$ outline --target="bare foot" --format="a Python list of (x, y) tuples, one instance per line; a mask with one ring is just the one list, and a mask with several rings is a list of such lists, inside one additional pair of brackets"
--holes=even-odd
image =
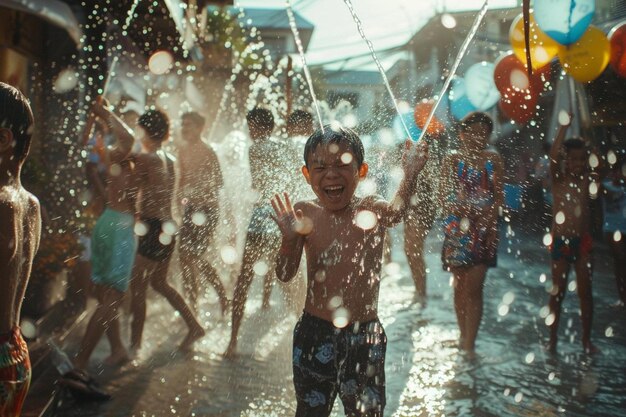
[(206, 333), (204, 329), (198, 325), (196, 328), (190, 329), (186, 337), (181, 343), (178, 348), (179, 351), (188, 351), (195, 342), (205, 336)]
[(103, 364), (108, 367), (117, 367), (121, 366), (130, 361), (130, 357), (128, 353), (124, 348), (118, 352), (112, 352), (111, 355), (104, 360)]
[(584, 352), (589, 355), (592, 355), (597, 354), (602, 352), (594, 345), (590, 342), (587, 343), (583, 345), (584, 349)]
[(227, 359), (231, 360), (237, 357), (237, 350), (236, 341), (234, 342), (231, 340), (226, 351), (224, 352), (223, 356), (226, 360)]

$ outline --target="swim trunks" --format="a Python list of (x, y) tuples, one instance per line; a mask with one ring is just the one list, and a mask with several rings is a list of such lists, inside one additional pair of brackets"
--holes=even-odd
[(586, 257), (592, 252), (593, 246), (593, 240), (590, 234), (586, 233), (581, 237), (574, 237), (570, 238), (560, 237), (553, 237), (553, 241), (549, 248), (550, 250), (552, 260), (557, 261), (564, 259), (571, 264), (581, 258)]
[(384, 365), (387, 339), (382, 325), (378, 319), (363, 323), (352, 323), (343, 328), (337, 328), (332, 323), (304, 312), (294, 329), (293, 348), (293, 378), (297, 400), (296, 416), (329, 416), (338, 393), (341, 398), (346, 415), (382, 416), (385, 403), (385, 378)]
[(442, 248), (442, 261), (443, 269), (448, 271), (452, 268), (465, 267), (481, 264), (485, 264), (489, 267), (493, 267), (497, 266), (497, 248), (498, 244), (497, 237), (494, 242), (488, 243), (488, 230), (475, 224), (477, 222), (468, 222), (467, 228), (461, 224), (462, 220), (456, 215), (449, 215), (444, 221), (444, 240)]
[(180, 239), (181, 237), (180, 249), (186, 253), (196, 256), (201, 256), (206, 252), (212, 240), (216, 228), (218, 224), (218, 213), (217, 209), (188, 204), (185, 205), (183, 219), (180, 231)]
[(119, 291), (124, 292), (128, 289), (135, 255), (136, 243), (134, 232), (134, 219), (133, 215), (106, 208), (98, 220), (94, 228), (91, 240), (92, 281), (97, 284), (111, 287)]
[(19, 327), (15, 326), (12, 331), (4, 334), (0, 334), (0, 417), (19, 417), (30, 384), (31, 374), (31, 366), (27, 346), (22, 337)]
[(170, 258), (173, 252), (175, 244), (175, 240), (174, 236), (169, 236), (167, 244), (161, 244), (160, 237), (163, 232), (162, 227), (164, 222), (157, 218), (146, 218), (142, 217), (141, 222), (145, 224), (148, 229), (147, 233), (144, 235), (139, 237), (137, 253), (144, 257), (154, 261), (164, 261)]

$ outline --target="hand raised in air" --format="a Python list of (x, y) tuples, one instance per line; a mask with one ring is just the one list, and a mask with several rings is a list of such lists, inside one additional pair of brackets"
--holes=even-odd
[(283, 241), (296, 241), (300, 235), (298, 231), (302, 229), (301, 226), (303, 219), (303, 214), (301, 210), (294, 211), (288, 194), (283, 192), (284, 203), (279, 194), (275, 194), (271, 201), (272, 206), (275, 214), (271, 216), (278, 226), (283, 237)]
[(428, 146), (427, 142), (423, 141), (416, 143), (410, 139), (405, 142), (405, 150), (402, 159), (402, 164), (405, 175), (408, 178), (415, 178), (424, 167), (429, 157), (428, 150)]

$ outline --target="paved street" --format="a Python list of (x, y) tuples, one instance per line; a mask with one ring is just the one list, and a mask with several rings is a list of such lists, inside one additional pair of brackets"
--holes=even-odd
[[(430, 271), (428, 284), (429, 300), (424, 309), (413, 302), (413, 289), (401, 247), (396, 242), (392, 257), (394, 262), (386, 266), (380, 299), (380, 315), (388, 335), (386, 416), (626, 416), (626, 310), (610, 306), (617, 298), (605, 246), (596, 249), (594, 341), (603, 353), (593, 357), (583, 355), (580, 346), (580, 323), (578, 317), (578, 300), (574, 291), (568, 291), (562, 318), (560, 353), (555, 357), (546, 356), (540, 347), (547, 333), (540, 311), (547, 302), (547, 251), (541, 245), (541, 236), (522, 239), (509, 235), (501, 241), (498, 268), (489, 271), (485, 289), (485, 313), (477, 344), (478, 359), (470, 361), (461, 356), (456, 347), (457, 330), (452, 305), (449, 275), (440, 269), (438, 236), (434, 231), (428, 238), (427, 261)], [(145, 346), (135, 361), (117, 370), (104, 369), (96, 366), (109, 352), (104, 341), (92, 359), (93, 369), (115, 398), (107, 403), (80, 405), (68, 401), (59, 409), (58, 416), (164, 416), (168, 415), (225, 417), (246, 416), (291, 416), (295, 408), (291, 376), (291, 332), (297, 317), (294, 309), (284, 303), (281, 289), (275, 288), (270, 311), (261, 309), (260, 280), (253, 285), (240, 340), (240, 357), (232, 361), (223, 360), (220, 355), (226, 347), (229, 333), (229, 320), (221, 318), (216, 298), (210, 291), (202, 313), (209, 335), (199, 343), (194, 353), (184, 357), (172, 353), (186, 332), (184, 323), (163, 300), (154, 296), (149, 309)], [(334, 415), (343, 415), (337, 402)]]

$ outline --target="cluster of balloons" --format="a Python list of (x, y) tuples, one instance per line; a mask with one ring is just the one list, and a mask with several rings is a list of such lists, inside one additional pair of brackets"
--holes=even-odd
[(460, 119), (472, 111), (489, 109), (497, 103), (501, 112), (517, 123), (524, 124), (534, 116), (539, 96), (550, 77), (550, 63), (557, 56), (562, 68), (578, 82), (588, 82), (597, 78), (610, 63), (617, 75), (626, 77), (626, 22), (614, 28), (607, 37), (603, 31), (591, 25), (595, 9), (595, 0), (542, 0), (535, 2), (529, 25), (530, 53), (533, 71), (533, 76), (529, 78), (526, 69), (526, 53), (524, 24), (522, 14), (513, 20), (509, 34), (512, 51), (504, 54), (494, 63), (483, 62), (470, 66), (463, 79), (456, 80), (450, 92), (450, 108), (454, 117)]

